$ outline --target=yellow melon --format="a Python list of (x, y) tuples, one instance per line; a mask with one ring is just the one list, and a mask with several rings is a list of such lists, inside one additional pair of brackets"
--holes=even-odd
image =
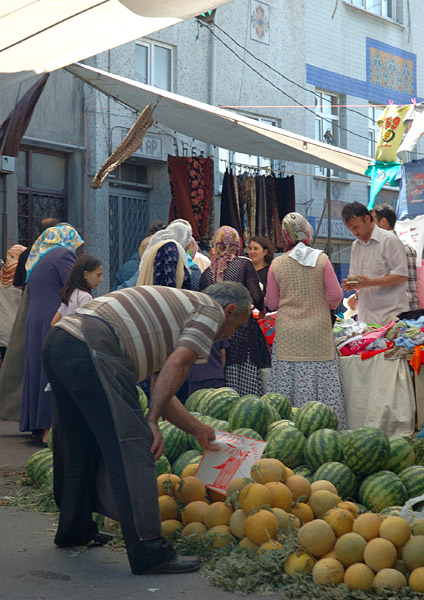
[(395, 546), (388, 540), (381, 538), (374, 538), (367, 543), (364, 552), (364, 562), (372, 569), (376, 572), (386, 568), (392, 568), (397, 560), (397, 552)]
[(286, 466), (286, 479), (295, 475), (294, 471)]
[(178, 520), (179, 514), (178, 505), (176, 500), (170, 496), (166, 495), (163, 495), (158, 498), (161, 517), (161, 521), (165, 521), (167, 520), (174, 519)]
[(408, 569), (411, 571), (419, 567), (424, 567), (424, 535), (417, 535), (411, 537), (406, 543), (403, 549), (402, 553), (402, 557)]
[(240, 491), (238, 500), (240, 508), (248, 515), (254, 510), (258, 510), (262, 506), (267, 505), (271, 505), (271, 494), (269, 490), (266, 486), (255, 482), (243, 487)]
[(257, 461), (252, 465), (250, 475), (251, 473), (251, 479), (259, 483), (263, 484), (274, 481), (282, 481), (285, 476), (285, 469), (284, 473), (280, 465), (276, 462), (271, 459), (266, 458), (262, 458)]
[(412, 534), (415, 535), (424, 535), (424, 519), (420, 519), (416, 520), (414, 525), (412, 529)]
[(279, 529), (278, 518), (270, 511), (261, 509), (257, 512), (247, 517), (244, 523), (245, 534), (250, 540), (259, 545), (271, 539), (275, 538)]
[(227, 546), (233, 542), (235, 542), (235, 539), (231, 533), (230, 528), (226, 525), (219, 525), (209, 529), (206, 534), (212, 538), (212, 545), (214, 548), (218, 548)]
[(290, 490), (292, 494), (294, 500), (296, 501), (300, 498), (307, 500), (311, 493), (311, 485), (309, 481), (305, 477), (298, 475), (293, 475), (287, 480), (285, 484)]
[(252, 550), (256, 551), (259, 547), (259, 546), (246, 537), (242, 538), (244, 539), (241, 539), (238, 545), (243, 548), (247, 549), (248, 550)]
[(281, 542), (274, 540), (269, 540), (269, 541), (262, 543), (257, 550), (257, 554), (261, 554), (265, 551), (279, 550), (283, 550), (283, 545)]
[(412, 570), (409, 576), (408, 583), (411, 588), (415, 591), (419, 592), (424, 593), (424, 567), (419, 567)]
[(351, 513), (354, 519), (356, 519), (359, 515), (359, 507), (353, 502), (347, 501), (343, 501), (338, 503), (338, 508), (343, 508), (341, 509), (347, 510)]
[(318, 480), (311, 483), (311, 493), (313, 493), (320, 490), (324, 490), (329, 491), (338, 496), (338, 492), (334, 484), (329, 481), (325, 480)]
[(361, 514), (355, 519), (353, 526), (353, 532), (358, 534), (364, 537), (368, 541), (369, 541), (379, 536), (379, 532), (380, 526), (384, 518), (379, 514), (369, 512)]
[(226, 496), (229, 500), (234, 493), (237, 497), (239, 496), (236, 492), (240, 492), (241, 488), (249, 484), (249, 480), (248, 479), (239, 477), (240, 478), (235, 478), (231, 481), (227, 487), (226, 494)]
[(240, 539), (245, 536), (244, 523), (247, 517), (245, 513), (240, 509), (238, 509), (231, 515), (230, 519), (229, 524), (232, 534), (236, 537)]
[(291, 490), (284, 484), (280, 482), (269, 482), (264, 485), (269, 491), (271, 495), (271, 506), (282, 509), (286, 511), (289, 511), (293, 503), (293, 498)]
[(207, 507), (204, 513), (204, 523), (208, 529), (214, 527), (222, 525), (229, 525), (230, 520), (233, 510), (231, 506), (227, 504), (220, 502), (216, 502), (218, 503), (213, 503)]
[(353, 527), (354, 519), (351, 512), (337, 507), (332, 509), (323, 515), (322, 517), (332, 528), (335, 534), (338, 538), (347, 533), (351, 532)]
[(207, 531), (206, 527), (203, 523), (197, 522), (191, 522), (185, 526), (181, 532), (181, 537), (189, 537), (193, 539), (198, 539), (202, 537)]
[(296, 516), (290, 513), (289, 514), (289, 521), (290, 529), (292, 530), (300, 528), (302, 524), (300, 521), (300, 519)]
[(186, 504), (181, 513), (181, 520), (184, 525), (187, 525), (192, 522), (197, 522), (204, 523), (204, 518), (205, 512), (209, 506), (206, 502), (197, 500)]
[(288, 475), (288, 472), (290, 469), (284, 465), (284, 463), (279, 460), (275, 458), (271, 458), (267, 460), (271, 460), (275, 462), (279, 465), (282, 470), (283, 475), (282, 482), (283, 480), (284, 482)]
[(336, 539), (334, 532), (328, 523), (322, 520), (315, 520), (303, 525), (298, 532), (298, 544), (315, 557), (319, 558), (333, 549)]
[(344, 582), (348, 587), (352, 589), (369, 590), (372, 588), (374, 579), (374, 573), (371, 568), (366, 565), (362, 563), (354, 563), (347, 568), (344, 575)]
[(380, 537), (391, 541), (398, 549), (404, 546), (411, 536), (411, 528), (408, 522), (403, 518), (396, 516), (387, 517), (380, 525), (379, 532)]
[(313, 492), (309, 498), (309, 503), (315, 516), (315, 517), (319, 517), (330, 510), (330, 509), (335, 507), (340, 500), (338, 496), (331, 492), (327, 490), (320, 490)]
[(161, 496), (166, 494), (171, 495), (174, 493), (174, 489), (176, 484), (180, 483), (180, 477), (174, 474), (169, 473), (165, 473), (157, 477), (158, 491), (158, 495)]
[(271, 512), (276, 516), (279, 523), (279, 528), (285, 531), (290, 528), (289, 522), (290, 524), (290, 518), (289, 513), (288, 513), (284, 510), (277, 507), (273, 507), (272, 509), (271, 507)]
[(182, 478), (189, 476), (195, 476), (197, 472), (200, 463), (195, 463), (187, 465), (183, 470), (182, 473)]
[(309, 522), (314, 520), (314, 515), (311, 508), (308, 504), (304, 503), (298, 503), (291, 507), (290, 512), (292, 514), (299, 518), (299, 520), (303, 523)]
[(226, 496), (226, 495), (220, 493), (214, 490), (208, 489), (207, 491), (207, 495), (211, 502), (225, 502), (227, 497)]
[(180, 528), (182, 528), (182, 523), (179, 521), (175, 519), (168, 519), (170, 520), (162, 521), (161, 525), (162, 527), (162, 534), (164, 537), (168, 537), (175, 531)]
[(339, 584), (343, 582), (344, 576), (344, 568), (341, 562), (332, 558), (324, 558), (320, 560), (313, 566), (312, 573), (313, 580), (316, 585)]
[(374, 578), (374, 587), (379, 588), (384, 586), (395, 589), (407, 585), (407, 581), (405, 575), (399, 571), (395, 569), (391, 568), (384, 568), (377, 572)]
[(196, 500), (200, 501), (204, 500), (206, 493), (206, 489), (203, 483), (199, 478), (193, 476), (189, 476), (181, 479), (180, 483), (175, 486), (174, 494), (177, 499), (184, 503), (188, 503)]
[(337, 541), (334, 548), (337, 559), (341, 561), (346, 567), (363, 561), (363, 556), (367, 541), (359, 534), (351, 532), (341, 536)]
[(310, 572), (312, 568), (316, 561), (311, 555), (304, 551), (299, 549), (289, 555), (286, 560), (284, 566), (284, 572), (288, 575), (299, 576)]

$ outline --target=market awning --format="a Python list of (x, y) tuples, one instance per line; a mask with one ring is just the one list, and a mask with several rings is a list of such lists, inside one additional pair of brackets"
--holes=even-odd
[(36, 0), (2, 0), (0, 4), (0, 89), (32, 77), (37, 74), (52, 71), (175, 24), (227, 3), (232, 0)]
[(266, 157), (271, 159), (313, 164), (323, 167), (363, 175), (371, 159), (365, 156), (350, 152), (346, 150), (310, 139), (229, 111), (109, 73), (84, 65), (78, 64), (69, 66), (67, 70), (95, 88), (128, 106), (141, 111), (151, 102), (155, 121), (196, 140), (242, 153)]

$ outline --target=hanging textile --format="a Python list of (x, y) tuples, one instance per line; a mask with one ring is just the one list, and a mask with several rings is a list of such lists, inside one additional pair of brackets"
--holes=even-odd
[(255, 178), (256, 188), (256, 234), (262, 236), (268, 237), (268, 233), (266, 225), (267, 221), (266, 188), (266, 184), (265, 184), (267, 177), (263, 175), (260, 175)]
[(270, 176), (266, 177), (265, 182), (266, 207), (267, 215), (266, 227), (267, 233), (266, 235), (270, 238), (275, 247), (275, 226), (278, 221), (275, 221), (274, 212), (274, 204), (276, 203), (275, 184), (275, 177), (273, 173)]
[(193, 237), (206, 243), (209, 239), (210, 221), (214, 199), (213, 170), (213, 159), (204, 157), (179, 157), (168, 155), (168, 172), (171, 191), (171, 200), (169, 212), (169, 221), (179, 218), (189, 221), (193, 230)]
[(234, 182), (234, 179), (232, 171), (227, 169), (224, 175), (221, 198), (220, 222), (220, 226), (227, 225), (236, 229), (240, 236), (244, 238), (240, 221), (240, 217)]

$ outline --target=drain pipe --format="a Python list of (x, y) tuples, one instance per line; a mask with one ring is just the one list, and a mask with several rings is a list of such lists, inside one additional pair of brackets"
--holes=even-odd
[(3, 174), (2, 178), (3, 182), (3, 200), (2, 223), (2, 257), (5, 258), (7, 249), (7, 232), (8, 234), (7, 219), (8, 215), (7, 210), (7, 175)]
[[(217, 47), (217, 40), (215, 36), (211, 34), (210, 59), (210, 66), (209, 89), (209, 96), (208, 101), (210, 105), (215, 106), (216, 104), (216, 67), (217, 59), (216, 61)], [(212, 156), (214, 151), (214, 147), (212, 144), (208, 144), (208, 148), (207, 150), (208, 156)], [(216, 15), (216, 12), (214, 15), (214, 19), (210, 25), (212, 31), (214, 31), (214, 27)]]

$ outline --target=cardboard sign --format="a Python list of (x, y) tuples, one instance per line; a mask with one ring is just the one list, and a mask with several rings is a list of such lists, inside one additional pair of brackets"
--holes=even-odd
[(225, 494), (229, 484), (235, 477), (250, 477), (251, 466), (260, 459), (268, 442), (260, 441), (231, 433), (215, 430), (216, 442), (221, 449), (217, 452), (206, 451), (204, 454), (196, 475), (210, 489), (220, 493)]

